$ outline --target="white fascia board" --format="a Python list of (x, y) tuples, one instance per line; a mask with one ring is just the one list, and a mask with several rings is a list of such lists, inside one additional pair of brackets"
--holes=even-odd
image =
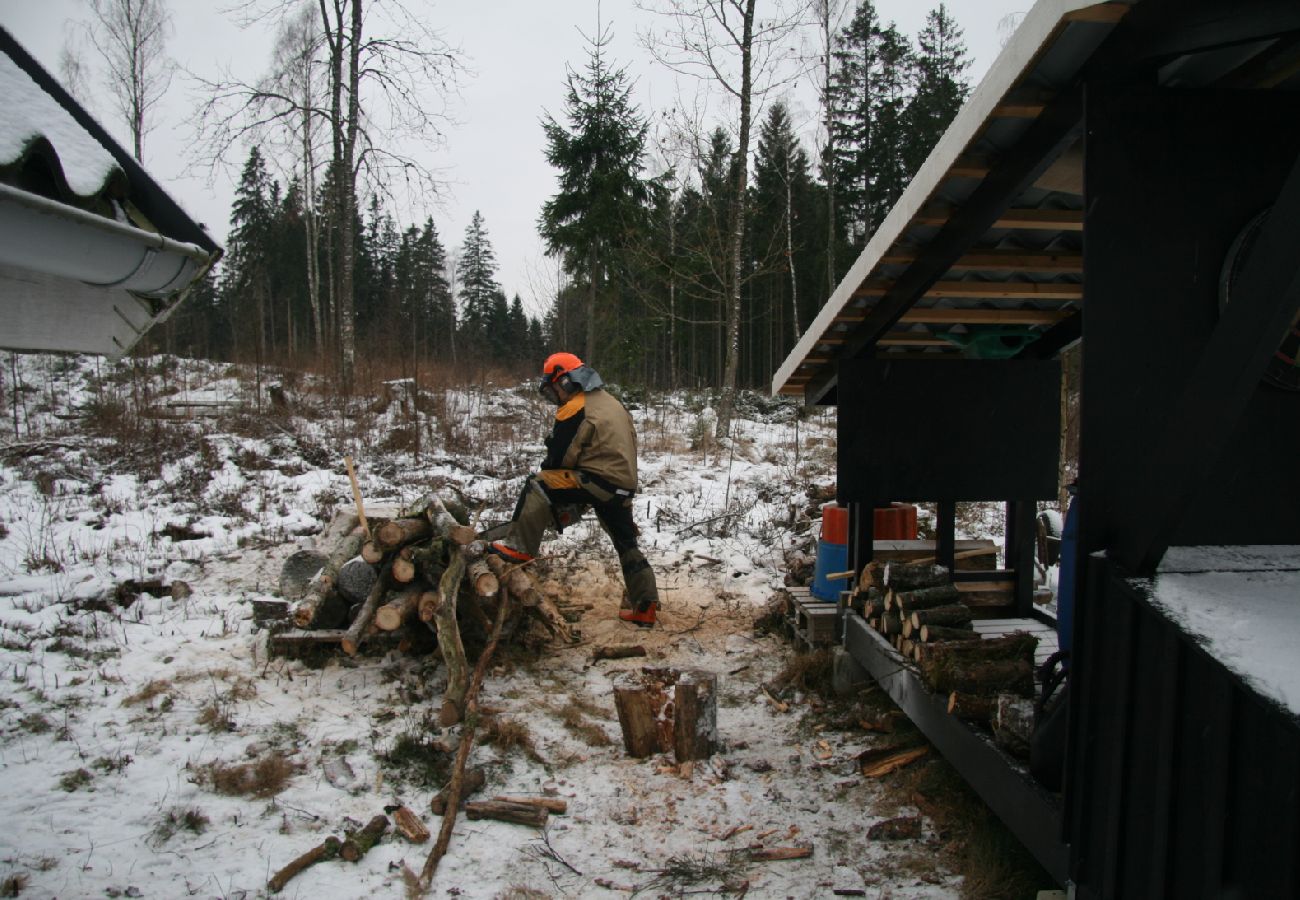
[(855, 291), (917, 213), (921, 210), (943, 178), (1007, 93), (1021, 78), (1065, 15), (1079, 9), (1097, 5), (1096, 0), (1039, 0), (1021, 22), (1020, 26), (956, 116), (900, 198), (865, 247), (854, 264), (772, 378), (771, 392), (775, 395), (815, 347), (834, 320), (851, 300)]

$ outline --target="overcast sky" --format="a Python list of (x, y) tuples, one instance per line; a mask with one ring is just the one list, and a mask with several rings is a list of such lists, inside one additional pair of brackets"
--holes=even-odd
[[(438, 197), (401, 197), (404, 208), (393, 210), (402, 227), (431, 214), (445, 246), (455, 251), (475, 210), (481, 210), (500, 266), (498, 277), (508, 296), (519, 293), (530, 311), (541, 313), (555, 263), (545, 257), (535, 226), (542, 204), (555, 192), (555, 172), (545, 160), (541, 119), (546, 111), (563, 119), (566, 64), (582, 69), (589, 49), (583, 34), (596, 33), (596, 0), (460, 0), (456, 3), (406, 0), (448, 43), (461, 49), (472, 71), (450, 109), (457, 122), (448, 129), (446, 146), (428, 159), (446, 182)], [(193, 83), (180, 74), (145, 145), (145, 167), (220, 242), (227, 233), (233, 179), (247, 152), (236, 153), (230, 174), (193, 172), (191, 119), (196, 103)], [(169, 0), (175, 28), (168, 45), (170, 55), (185, 69), (212, 78), (224, 67), (251, 82), (267, 70), (274, 33), (269, 27), (242, 29), (214, 3), (203, 0)], [(613, 36), (608, 56), (634, 79), (634, 97), (645, 114), (661, 110), (696, 90), (689, 81), (679, 87), (672, 74), (652, 63), (637, 34), (663, 24), (660, 18), (637, 9), (631, 0), (604, 0), (602, 15)], [(60, 75), (59, 56), (73, 22), (87, 19), (86, 0), (0, 0), (0, 23), (56, 77)], [(963, 30), (972, 59), (972, 85), (979, 81), (998, 53), (1005, 35), (998, 26), (1007, 15), (1028, 11), (1030, 0), (948, 0), (947, 7)], [(895, 22), (904, 34), (914, 37), (936, 0), (876, 0), (881, 19)], [(789, 99), (808, 147), (815, 141), (816, 113), (811, 85), (805, 86)], [(103, 87), (92, 82), (92, 111), (126, 147), (130, 144)]]

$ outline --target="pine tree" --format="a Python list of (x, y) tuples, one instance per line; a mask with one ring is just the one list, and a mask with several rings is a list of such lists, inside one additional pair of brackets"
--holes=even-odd
[(603, 53), (611, 38), (608, 31), (601, 31), (591, 43), (585, 75), (570, 69), (567, 79), (566, 112), (567, 128), (547, 115), (543, 122), (549, 163), (559, 170), (559, 190), (543, 207), (539, 227), (550, 253), (562, 255), (566, 271), (587, 281), (584, 353), (589, 358), (595, 357), (598, 297), (605, 292), (610, 271), (617, 266), (615, 258), (645, 223), (649, 190), (642, 177), (647, 125), (632, 100), (626, 70), (611, 68)]
[(461, 254), (457, 264), (458, 299), (460, 304), (460, 329), (465, 349), (482, 363), (494, 344), (490, 332), (494, 314), (493, 307), (497, 296), (502, 290), (495, 280), (496, 268), (495, 255), (487, 235), (484, 221), (480, 212), (476, 211), (466, 231)]
[(970, 64), (963, 38), (963, 33), (942, 3), (928, 14), (925, 26), (918, 36), (919, 49), (916, 56), (916, 90), (906, 110), (906, 124), (911, 137), (908, 146), (907, 162), (909, 171), (913, 173), (917, 171), (959, 110), (969, 92), (969, 84), (964, 76)]

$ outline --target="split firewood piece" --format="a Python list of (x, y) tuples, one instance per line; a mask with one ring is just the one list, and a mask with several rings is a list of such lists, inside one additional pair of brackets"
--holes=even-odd
[(919, 630), (920, 641), (926, 644), (952, 641), (967, 642), (976, 642), (984, 640), (982, 635), (970, 629), (957, 628), (937, 625), (923, 625)]
[(988, 722), (992, 714), (993, 708), (993, 701), (986, 697), (954, 691), (950, 693), (947, 708), (948, 713), (964, 720), (982, 722)]
[(498, 795), (491, 798), (495, 801), (531, 805), (546, 809), (550, 813), (556, 815), (567, 815), (567, 801), (561, 798), (549, 797)]
[(420, 600), (424, 592), (419, 586), (409, 585), (396, 591), (389, 592), (385, 599), (387, 601), (376, 611), (375, 623), (379, 630), (393, 631), (416, 618)]
[(381, 550), (386, 551), (397, 549), (407, 544), (428, 538), (432, 533), (433, 526), (426, 517), (412, 517), (389, 519), (377, 525), (372, 529), (373, 541)]
[(901, 750), (897, 748), (883, 748), (865, 751), (857, 757), (863, 775), (870, 778), (881, 777), (910, 764), (928, 753), (928, 746), (921, 746)]
[(389, 587), (389, 579), (381, 574), (371, 590), (341, 642), (342, 649), (350, 656), (355, 656), (369, 630), (378, 607)]
[(527, 572), (518, 566), (510, 565), (504, 560), (494, 555), (488, 555), (486, 559), (491, 570), (506, 587), (512, 595), (520, 599), (527, 612), (539, 620), (552, 635), (566, 642), (571, 643), (577, 640), (565, 619), (553, 602), (538, 589)]
[(708, 671), (648, 667), (640, 670), (623, 672), (614, 682), (614, 698), (625, 747), (630, 756), (641, 758), (671, 749), (679, 763), (711, 756), (718, 740), (716, 710), (717, 677)]
[(911, 620), (915, 629), (927, 625), (961, 626), (970, 624), (972, 618), (969, 608), (959, 603), (940, 606), (929, 609), (919, 610), (911, 614)]
[(884, 713), (880, 717), (873, 719), (860, 719), (858, 725), (865, 730), (877, 733), (893, 733), (895, 729), (895, 724), (903, 714), (896, 710)]
[[(346, 612), (346, 610), (331, 609), (328, 599), (334, 595), (335, 583), (339, 570), (350, 560), (358, 555), (366, 537), (354, 514), (349, 514), (346, 520), (354, 523), (351, 530), (339, 536), (334, 544), (328, 548), (329, 556), (327, 563), (311, 581), (304, 597), (295, 607), (292, 614), (295, 625), (300, 628), (327, 627), (345, 624), (341, 616), (333, 616), (334, 612)], [(329, 615), (329, 621), (319, 621)]]
[(549, 817), (549, 812), (546, 808), (526, 803), (491, 801), (472, 801), (465, 804), (464, 809), (467, 817), (472, 820), (489, 819), (540, 828), (545, 826)]
[[(486, 783), (486, 776), (482, 768), (474, 768), (466, 771), (462, 780), (461, 791), (462, 799), (471, 795), (482, 789)], [(443, 787), (431, 802), (431, 812), (435, 815), (441, 816), (446, 814), (449, 785)]]
[(403, 547), (394, 558), (391, 565), (390, 574), (393, 581), (399, 584), (407, 584), (414, 580), (416, 573), (416, 566), (413, 560), (413, 549), (409, 547)]
[(339, 850), (339, 856), (349, 862), (357, 862), (380, 840), (389, 827), (390, 823), (386, 815), (376, 815), (360, 830), (348, 833), (347, 839), (343, 842)]
[(761, 847), (751, 847), (749, 851), (749, 857), (751, 861), (773, 861), (803, 859), (811, 857), (814, 851), (813, 844), (797, 845), (798, 846), (765, 848)]
[(885, 820), (870, 827), (867, 832), (868, 840), (898, 840), (919, 839), (922, 835), (922, 821), (920, 816), (901, 816)]
[(723, 842), (741, 834), (754, 829), (752, 822), (734, 826), (726, 831), (720, 838)]
[(894, 605), (902, 616), (906, 616), (923, 609), (930, 609), (941, 606), (950, 605), (958, 601), (960, 597), (960, 591), (950, 583), (933, 587), (908, 591), (893, 591)]
[(331, 859), (338, 855), (341, 845), (340, 840), (334, 836), (329, 836), (319, 845), (295, 859), (275, 874), (268, 882), (268, 890), (274, 893), (279, 892), (295, 876), (316, 863), (325, 860)]
[(596, 648), (592, 656), (592, 661), (611, 660), (640, 657), (645, 657), (648, 653), (643, 645), (614, 645)]
[(400, 806), (392, 811), (393, 821), (396, 828), (410, 843), (419, 844), (426, 842), (431, 836), (430, 832), (419, 817), (406, 806)]

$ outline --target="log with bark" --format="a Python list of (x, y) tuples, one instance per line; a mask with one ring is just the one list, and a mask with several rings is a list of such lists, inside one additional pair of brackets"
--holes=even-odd
[(379, 605), (391, 585), (386, 572), (378, 578), (340, 643), (343, 650), (350, 656), (356, 655), (369, 630)]
[[(953, 658), (968, 660), (988, 660), (1021, 659), (1032, 666), (1039, 638), (1024, 632), (1013, 633), (991, 638), (963, 639), (926, 643), (921, 652), (922, 661), (937, 661)], [(957, 632), (966, 636), (975, 632)]]
[[(466, 771), (463, 776), (460, 790), (462, 799), (467, 797), (481, 790), (486, 785), (486, 774), (482, 768), (474, 768)], [(450, 785), (443, 787), (431, 802), (431, 813), (440, 816), (445, 815), (447, 808), (447, 802), (450, 791)]]
[(938, 606), (928, 609), (924, 609), (911, 613), (910, 618), (914, 628), (919, 628), (926, 625), (940, 625), (952, 627), (960, 627), (971, 623), (972, 617), (969, 609), (960, 603), (955, 603), (950, 605)]
[(990, 722), (995, 742), (1009, 753), (1022, 759), (1029, 759), (1030, 744), (1034, 728), (1034, 705), (1033, 700), (1010, 693), (1002, 693), (997, 696)]
[(549, 812), (545, 807), (527, 803), (491, 800), (485, 801), (472, 801), (465, 804), (464, 809), (467, 817), (472, 820), (489, 819), (540, 828), (545, 827), (549, 818)]
[(338, 855), (342, 842), (335, 836), (329, 836), (320, 844), (292, 861), (272, 876), (268, 883), (268, 890), (275, 894), (284, 888), (288, 881), (309, 867), (320, 861), (331, 859)]
[(599, 647), (594, 650), (592, 656), (592, 662), (604, 660), (614, 660), (647, 656), (647, 651), (643, 645), (615, 645)]
[(918, 639), (924, 644), (953, 641), (963, 642), (982, 641), (982, 635), (972, 629), (935, 625), (923, 625), (919, 630)]
[(389, 592), (375, 614), (375, 624), (378, 629), (386, 631), (393, 631), (404, 626), (416, 618), (420, 600), (424, 593), (420, 585), (407, 585), (402, 588)]
[(888, 636), (894, 636), (901, 635), (903, 630), (903, 623), (898, 613), (886, 611), (881, 618), (881, 629), (882, 633)]
[(420, 516), (384, 520), (377, 524), (372, 523), (372, 541), (379, 550), (385, 552), (401, 548), (407, 544), (429, 538), (432, 534), (432, 525), (428, 518)]
[(640, 670), (623, 673), (614, 683), (615, 704), (626, 750), (631, 756), (641, 758), (657, 753), (672, 750), (679, 763), (711, 756), (717, 744), (716, 698), (717, 690), (717, 675), (706, 671), (647, 667)]
[(552, 815), (567, 815), (567, 801), (557, 797), (544, 797), (522, 796), (499, 795), (491, 798), (495, 801), (536, 806), (547, 810)]
[(546, 595), (537, 588), (532, 579), (524, 569), (517, 565), (511, 565), (496, 555), (488, 555), (486, 559), (491, 570), (508, 589), (512, 595), (520, 598), (525, 611), (543, 624), (552, 635), (568, 643), (575, 642), (578, 638), (556, 606)]
[(913, 590), (947, 584), (950, 580), (950, 573), (946, 567), (929, 563), (920, 564), (894, 561), (890, 561), (882, 565), (878, 563), (872, 574), (873, 584), (883, 590), (889, 588), (896, 590)]
[(339, 850), (339, 857), (349, 862), (358, 862), (380, 840), (389, 827), (390, 822), (386, 815), (376, 815), (362, 828), (356, 831), (348, 833)]
[(414, 548), (405, 547), (398, 551), (391, 563), (390, 574), (392, 581), (399, 584), (408, 584), (413, 581), (416, 575), (416, 566), (413, 560)]
[[(346, 612), (346, 605), (337, 602), (331, 603), (329, 598), (336, 598), (335, 581), (342, 566), (357, 555), (367, 538), (355, 514), (340, 514), (335, 517), (325, 534), (325, 540), (330, 541), (324, 548), (330, 554), (327, 563), (309, 584), (306, 595), (296, 606), (292, 614), (295, 625), (300, 628), (319, 628), (337, 627), (343, 623), (342, 617)], [(345, 525), (352, 526), (343, 531)]]
[(957, 657), (948, 657), (941, 660), (927, 660), (921, 664), (922, 674), (933, 690), (942, 694), (954, 692), (976, 694), (994, 694), (1000, 692), (1008, 692), (1028, 697), (1032, 695), (1034, 688), (1032, 664), (1020, 659), (968, 660)]
[(991, 717), (993, 710), (993, 700), (986, 696), (970, 694), (954, 691), (949, 694), (947, 709), (949, 714), (964, 720), (987, 723)]
[(950, 583), (938, 586), (907, 591), (892, 591), (893, 606), (901, 615), (909, 617), (915, 612), (958, 603), (962, 593)]

